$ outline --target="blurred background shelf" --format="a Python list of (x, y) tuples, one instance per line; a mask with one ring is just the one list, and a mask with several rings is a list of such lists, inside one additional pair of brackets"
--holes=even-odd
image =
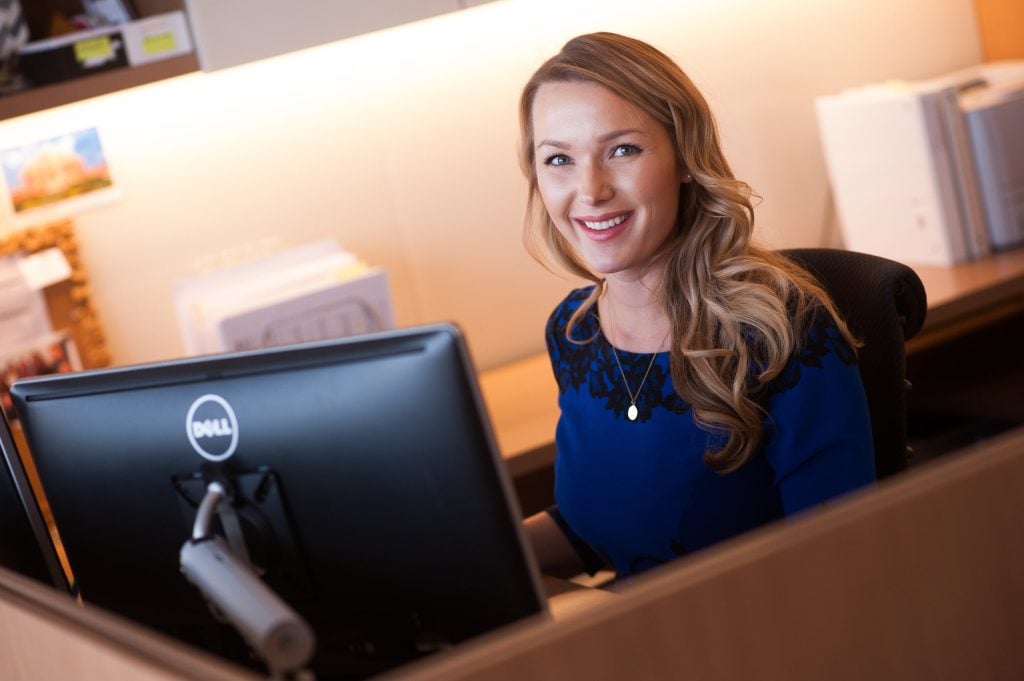
[[(198, 59), (187, 34), (178, 38), (187, 41), (187, 49), (183, 43), (177, 53), (189, 49), (188, 53), (170, 55), (164, 58), (109, 70), (103, 70), (57, 82), (34, 85), (0, 95), (0, 121), (181, 75), (198, 70)], [(139, 26), (148, 20), (159, 21), (158, 16), (184, 12), (183, 0), (134, 0), (131, 4), (136, 18), (132, 25)], [(72, 38), (75, 34), (51, 35), (40, 34), (41, 29), (36, 25), (34, 34), (30, 32), (30, 44), (62, 37)], [(42, 3), (54, 11), (70, 11), (74, 4), (61, 0), (49, 1)], [(28, 21), (29, 9), (40, 11), (26, 0), (22, 4), (23, 12), (30, 27), (37, 21)], [(126, 41), (127, 32), (118, 36), (118, 40)]]
[(93, 97), (196, 71), (198, 64), (195, 54), (191, 53), (148, 64), (109, 71), (49, 85), (36, 87), (0, 98), (0, 121)]

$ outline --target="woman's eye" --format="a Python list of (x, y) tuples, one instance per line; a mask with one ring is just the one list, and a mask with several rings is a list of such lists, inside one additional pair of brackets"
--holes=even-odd
[(544, 160), (545, 165), (554, 166), (560, 166), (569, 164), (569, 159), (566, 155), (562, 154), (555, 154), (548, 157)]
[(619, 144), (613, 150), (613, 156), (618, 157), (634, 155), (640, 153), (641, 149), (637, 145), (631, 144)]

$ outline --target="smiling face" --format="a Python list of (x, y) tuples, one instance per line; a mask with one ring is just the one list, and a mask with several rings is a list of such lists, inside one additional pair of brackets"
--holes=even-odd
[(674, 228), (678, 212), (680, 187), (685, 174), (679, 164), (668, 132), (647, 113), (602, 86), (588, 82), (545, 82), (536, 93), (531, 113), (537, 183), (541, 199), (554, 225), (586, 265), (598, 274), (642, 277)]

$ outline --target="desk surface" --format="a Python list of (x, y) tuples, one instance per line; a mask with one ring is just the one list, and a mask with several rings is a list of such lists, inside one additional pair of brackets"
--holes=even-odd
[[(936, 344), (980, 326), (1024, 310), (1024, 248), (992, 255), (982, 260), (947, 267), (935, 266), (912, 266), (923, 281), (928, 297), (928, 315), (921, 331), (908, 345), (908, 352), (914, 352)], [(547, 355), (542, 353), (480, 374), (480, 386), (493, 423), (498, 444), (512, 476), (520, 476), (549, 466), (554, 458), (554, 433), (558, 417), (557, 388)]]
[(908, 344), (908, 352), (912, 353), (978, 327), (1024, 310), (1024, 247), (975, 261), (951, 266), (912, 266), (924, 283), (928, 299), (928, 313), (923, 329)]

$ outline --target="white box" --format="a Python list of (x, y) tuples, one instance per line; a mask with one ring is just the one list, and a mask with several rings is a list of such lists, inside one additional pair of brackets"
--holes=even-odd
[(186, 352), (193, 355), (247, 349), (345, 336), (392, 328), (394, 324), (386, 272), (380, 268), (370, 268), (352, 254), (341, 249), (334, 240), (324, 240), (285, 250), (266, 257), (219, 269), (178, 282), (175, 288), (175, 307)]
[(257, 307), (222, 318), (216, 325), (216, 333), (220, 347), (225, 350), (236, 351), (364, 334), (392, 328), (394, 324), (386, 272), (381, 268), (374, 268), (352, 278), (318, 287)]
[(119, 28), (124, 39), (129, 64), (135, 66), (190, 53), (194, 50), (184, 12), (178, 11), (153, 16), (123, 24)]
[(904, 261), (932, 264), (948, 264), (963, 261), (985, 252), (985, 244), (970, 244), (957, 184), (962, 168), (957, 165), (956, 148), (947, 137), (944, 109), (948, 104), (948, 92), (932, 92), (911, 87), (881, 87), (842, 95), (818, 98), (816, 102), (821, 136), (844, 243), (848, 249)]

